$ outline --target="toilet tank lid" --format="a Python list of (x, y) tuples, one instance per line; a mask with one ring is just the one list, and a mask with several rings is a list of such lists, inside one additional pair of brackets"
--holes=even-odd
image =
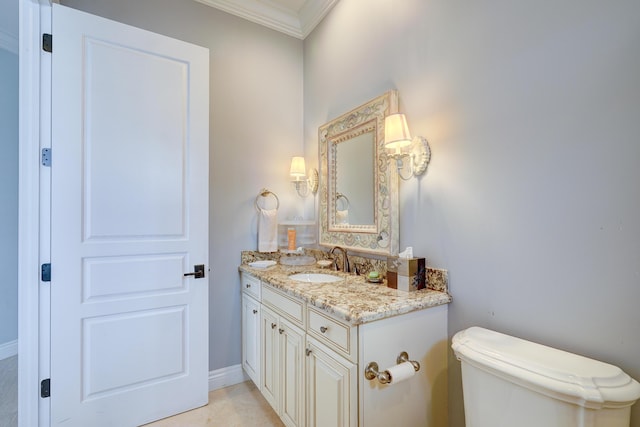
[(622, 407), (632, 405), (640, 396), (640, 384), (616, 366), (571, 353), (479, 327), (471, 327), (456, 334), (452, 340), (452, 347), (458, 359), (473, 365), (526, 387), (556, 398), (582, 406), (596, 409), (604, 407)]

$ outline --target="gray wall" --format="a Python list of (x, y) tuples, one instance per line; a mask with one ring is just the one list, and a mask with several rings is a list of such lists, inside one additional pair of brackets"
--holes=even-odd
[(262, 187), (268, 187), (278, 195), (280, 202), (279, 217), (284, 218), (300, 213), (299, 199), (288, 180), (291, 157), (303, 151), (302, 42), (191, 0), (112, 0), (99, 2), (88, 0), (63, 0), (65, 5), (210, 48), (210, 277), (210, 370), (241, 364), (241, 313), (239, 275), (240, 251), (257, 248), (254, 200)]
[[(640, 26), (640, 4), (637, 0), (537, 2), (486, 1), (461, 3), (444, 0), (341, 0), (304, 43), (305, 137), (306, 155), (317, 154), (317, 128), (328, 120), (392, 88), (399, 89), (401, 110), (406, 112), (411, 132), (428, 138), (434, 155), (426, 176), (401, 184), (401, 246), (413, 246), (415, 254), (426, 256), (430, 265), (449, 270), (453, 300), (449, 313), (449, 335), (476, 324), (612, 363), (640, 381), (640, 316), (637, 305), (640, 300), (640, 86)], [(459, 363), (450, 356), (450, 423), (455, 427), (464, 426)], [(640, 427), (640, 403), (632, 410), (632, 426)]]
[(0, 345), (17, 340), (17, 326), (18, 290), (17, 281), (18, 209), (18, 56), (0, 47)]

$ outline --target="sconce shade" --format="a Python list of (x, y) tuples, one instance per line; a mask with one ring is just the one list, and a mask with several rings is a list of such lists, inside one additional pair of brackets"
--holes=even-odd
[(290, 171), (290, 175), (293, 180), (299, 180), (306, 176), (306, 170), (304, 157), (292, 157)]
[(405, 115), (401, 113), (395, 113), (397, 114), (392, 114), (385, 117), (385, 148), (389, 150), (394, 150), (398, 153), (402, 147), (408, 146), (413, 142), (408, 128)]
[[(401, 113), (395, 113), (385, 117), (385, 126), (384, 130), (385, 138), (385, 147), (389, 160), (395, 160), (399, 176), (404, 180), (420, 175), (424, 173), (430, 160), (431, 155), (431, 151), (427, 141), (424, 137), (418, 136), (412, 138), (409, 131), (405, 115)], [(403, 175), (402, 170), (408, 164), (409, 175)]]

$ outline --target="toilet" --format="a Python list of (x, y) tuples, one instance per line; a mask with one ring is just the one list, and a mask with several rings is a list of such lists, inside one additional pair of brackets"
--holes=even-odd
[(471, 327), (456, 334), (452, 340), (452, 347), (461, 365), (466, 427), (629, 427), (631, 407), (640, 396), (640, 384), (617, 367), (612, 365), (479, 327)]

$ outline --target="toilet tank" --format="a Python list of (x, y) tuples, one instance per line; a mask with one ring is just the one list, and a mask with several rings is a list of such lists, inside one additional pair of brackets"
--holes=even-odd
[(631, 407), (640, 396), (640, 385), (618, 367), (588, 358), (478, 327), (471, 327), (456, 334), (452, 340), (452, 346), (457, 358), (461, 361), (466, 427), (628, 427)]

